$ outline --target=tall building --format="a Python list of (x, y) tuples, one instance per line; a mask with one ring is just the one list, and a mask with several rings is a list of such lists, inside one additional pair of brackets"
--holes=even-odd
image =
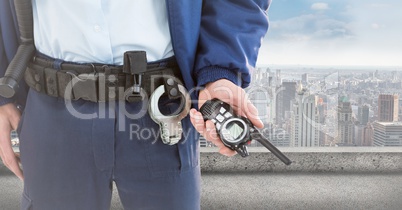
[(374, 131), (373, 138), (373, 142), (374, 146), (402, 146), (402, 122), (375, 122), (373, 125)]
[(252, 95), (250, 98), (251, 101), (257, 109), (258, 111), (258, 116), (264, 124), (266, 124), (272, 122), (270, 118), (270, 110), (271, 100), (269, 94), (268, 95), (267, 91), (263, 91), (263, 89), (259, 88), (260, 89), (255, 89), (251, 95)]
[(400, 81), (400, 79), (399, 79), (397, 71), (393, 71), (392, 74), (392, 81)]
[(272, 138), (270, 140), (272, 144), (278, 147), (289, 147), (290, 145), (290, 137), (289, 133), (285, 130), (280, 128), (274, 130), (274, 134)]
[(278, 69), (276, 71), (276, 81), (275, 82), (278, 87), (282, 82), (281, 71), (282, 70)]
[(373, 146), (373, 141), (374, 129), (372, 124), (370, 123), (368, 123), (364, 129), (364, 134), (363, 139), (362, 146)]
[(368, 123), (369, 119), (369, 106), (367, 105), (362, 105), (364, 106), (359, 106), (358, 109), (358, 115), (357, 117), (360, 125), (366, 125)]
[(286, 112), (291, 110), (291, 101), (295, 98), (296, 92), (296, 82), (283, 82), (281, 86), (276, 89), (276, 116), (275, 114), (276, 120), (276, 124), (281, 125), (286, 121), (285, 114)]
[(303, 84), (303, 85), (307, 85), (308, 83), (309, 78), (308, 73), (304, 73), (303, 75), (302, 73), (302, 80), (301, 80)]
[[(289, 147), (290, 145), (290, 138), (289, 133), (285, 130), (281, 128), (275, 128), (275, 127), (271, 125), (267, 125), (262, 131), (263, 131), (263, 135), (275, 146), (280, 147)], [(256, 142), (254, 143), (258, 145), (256, 146), (262, 146), (260, 143)]]
[(378, 98), (378, 121), (381, 122), (394, 122), (398, 121), (398, 113), (399, 105), (398, 95), (394, 95), (380, 94)]
[(354, 145), (354, 140), (353, 142), (354, 136), (354, 125), (352, 115), (352, 110), (350, 102), (346, 102), (343, 101), (339, 102), (338, 111), (338, 141), (337, 141), (339, 145), (347, 146)]
[(399, 103), (398, 101), (399, 105), (398, 103), (399, 107), (398, 113), (399, 112), (398, 114), (399, 116), (398, 117), (398, 121), (402, 121), (402, 98), (399, 98)]
[(268, 76), (270, 71), (269, 68), (258, 68), (253, 72), (252, 79), (253, 79), (251, 85), (245, 90), (249, 95), (251, 101), (257, 109), (259, 114), (258, 117), (266, 124), (272, 122), (272, 116), (271, 112), (272, 106), (272, 96), (271, 83), (272, 77)]
[(363, 144), (365, 141), (364, 136), (365, 138), (365, 130), (366, 126), (365, 125), (357, 124), (356, 126), (355, 124), (354, 133), (354, 142), (356, 146), (363, 146)]
[(256, 69), (255, 69), (252, 75), (252, 84), (250, 85), (256, 85), (261, 86), (259, 85), (266, 86), (271, 86), (269, 78), (270, 70), (269, 68), (258, 68)]
[(295, 101), (293, 99), (292, 108), (291, 127), (291, 131), (290, 146), (301, 147), (312, 147), (319, 146), (320, 134), (320, 130), (319, 115), (317, 105), (319, 97), (315, 95), (309, 95), (306, 91), (306, 89), (302, 89), (298, 91)]

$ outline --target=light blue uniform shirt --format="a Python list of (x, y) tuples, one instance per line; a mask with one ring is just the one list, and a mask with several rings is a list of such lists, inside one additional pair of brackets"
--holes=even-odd
[(147, 52), (148, 61), (153, 61), (173, 56), (173, 51), (170, 34), (165, 0), (54, 0), (33, 0), (35, 45), (38, 51), (51, 57), (73, 62), (84, 63), (100, 63), (121, 65), (123, 62), (123, 55), (125, 51), (139, 50), (143, 50)]

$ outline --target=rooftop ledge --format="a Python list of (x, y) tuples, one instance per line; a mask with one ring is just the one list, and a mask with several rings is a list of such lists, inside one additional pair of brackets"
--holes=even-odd
[[(219, 173), (236, 172), (294, 172), (348, 172), (352, 173), (395, 172), (402, 172), (402, 147), (308, 147), (278, 147), (292, 162), (292, 165), (286, 165), (264, 147), (249, 147), (248, 149), (250, 156), (244, 158), (239, 155), (228, 157), (224, 156), (217, 152), (219, 148), (208, 148), (202, 147), (200, 150), (200, 163), (202, 172), (215, 172)], [(0, 160), (0, 170), (3, 166)], [(18, 148), (13, 149), (18, 153)]]
[(297, 172), (349, 172), (353, 173), (368, 172), (402, 172), (402, 147), (325, 147), (303, 148), (298, 147), (294, 148), (288, 147), (279, 148), (293, 163), (288, 166), (283, 163), (275, 156), (266, 149), (262, 147), (258, 148), (250, 148), (249, 149), (250, 156), (244, 158), (238, 155), (231, 157), (224, 156), (217, 153), (217, 148), (200, 148), (201, 152), (200, 162), (202, 171), (206, 172), (286, 172), (290, 171)]
[[(250, 156), (244, 159), (238, 155), (231, 157), (226, 157), (217, 153), (217, 148), (201, 148), (200, 164), (203, 172), (202, 176), (201, 209), (215, 210), (228, 209), (290, 209), (305, 210), (340, 209), (372, 209), (377, 210), (390, 209), (401, 210), (402, 202), (400, 196), (402, 192), (400, 185), (402, 181), (402, 147), (366, 147), (341, 147), (337, 148), (319, 147), (317, 148), (280, 148), (293, 162), (290, 166), (286, 166), (264, 148), (249, 148)], [(0, 191), (0, 209), (19, 209), (20, 194), (23, 190), (21, 182), (3, 167), (0, 160), (0, 188), (5, 190)], [(116, 187), (114, 188), (111, 210), (124, 210), (118, 198)], [(329, 172), (327, 173), (313, 173), (315, 172)]]

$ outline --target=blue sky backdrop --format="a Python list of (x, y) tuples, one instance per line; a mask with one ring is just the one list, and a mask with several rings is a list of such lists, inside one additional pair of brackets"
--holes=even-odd
[(270, 29), (263, 43), (258, 61), (259, 65), (274, 64), (297, 65), (318, 65), (341, 66), (359, 65), (366, 66), (391, 66), (402, 67), (402, 0), (332, 0), (324, 1), (302, 0), (273, 0), (268, 13), (270, 20)]

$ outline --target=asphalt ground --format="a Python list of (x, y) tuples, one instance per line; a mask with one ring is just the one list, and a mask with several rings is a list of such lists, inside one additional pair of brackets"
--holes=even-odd
[[(285, 173), (203, 173), (202, 178), (202, 200), (201, 207), (206, 210), (237, 209), (307, 209), (305, 210), (324, 209), (359, 209), (398, 210), (402, 209), (402, 173), (303, 173), (287, 172)], [(19, 205), (20, 195), (22, 191), (22, 183), (2, 166), (0, 166), (0, 210), (10, 210), (19, 209)], [(123, 209), (118, 197), (116, 189), (113, 193), (111, 210), (119, 210)]]

